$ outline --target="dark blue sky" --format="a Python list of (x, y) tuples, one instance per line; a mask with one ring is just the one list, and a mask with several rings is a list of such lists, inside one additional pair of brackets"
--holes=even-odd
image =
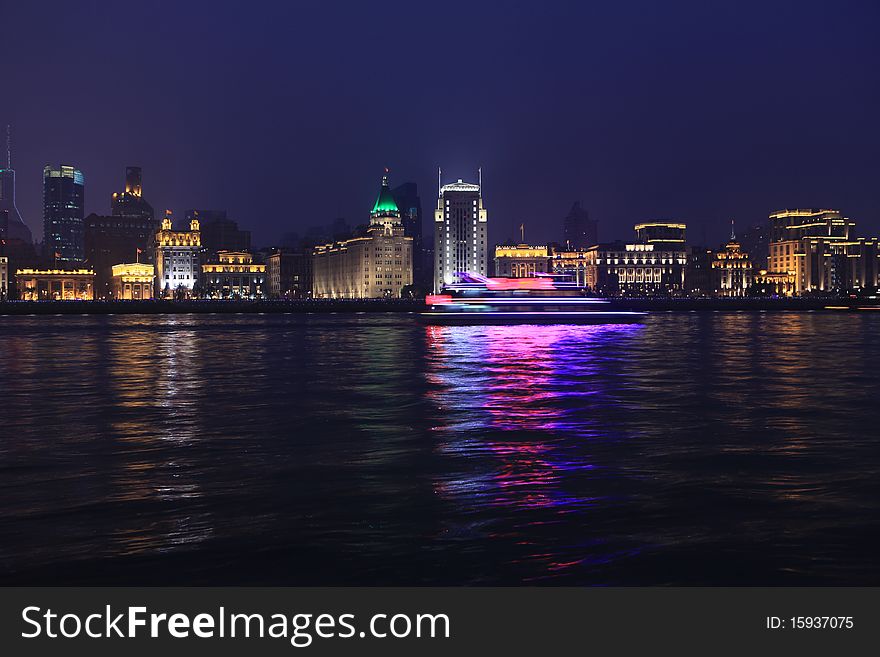
[(87, 211), (108, 212), (110, 192), (120, 188), (126, 164), (144, 167), (145, 196), (157, 209), (226, 208), (265, 245), (287, 230), (299, 230), (343, 216), (353, 224), (366, 221), (384, 165), (391, 168), (392, 182), (418, 181), (426, 214), (433, 208), (438, 164), (447, 178), (473, 178), (481, 165), (492, 240), (505, 240), (524, 221), (528, 241), (560, 239), (561, 219), (577, 198), (600, 220), (600, 238), (629, 237), (633, 221), (671, 217), (689, 222), (691, 242), (722, 240), (731, 217), (743, 228), (782, 206), (830, 206), (844, 210), (866, 234), (880, 231), (880, 2), (478, 2), (262, 2), (16, 2), (0, 1), (3, 63), (0, 84), (0, 123), (13, 122), (20, 211), (38, 236), (41, 232), (41, 170), (44, 163), (73, 163), (85, 172)]

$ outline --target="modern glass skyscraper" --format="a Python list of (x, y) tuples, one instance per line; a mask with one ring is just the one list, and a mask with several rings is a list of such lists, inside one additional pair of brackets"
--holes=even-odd
[(438, 203), (434, 214), (435, 242), (434, 292), (439, 292), (443, 286), (462, 281), (462, 274), (487, 275), (487, 211), (482, 207), (481, 184), (465, 183), (460, 178), (457, 182), (439, 186)]
[(72, 166), (62, 165), (58, 168), (47, 165), (44, 169), (44, 243), (46, 256), (59, 262), (74, 263), (82, 262), (85, 256), (84, 245), (84, 178), (81, 171)]

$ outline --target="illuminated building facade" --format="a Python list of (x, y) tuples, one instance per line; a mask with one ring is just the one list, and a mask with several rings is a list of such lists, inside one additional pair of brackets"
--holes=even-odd
[(62, 165), (57, 168), (46, 166), (43, 173), (44, 241), (45, 254), (47, 258), (57, 262), (80, 263), (85, 260), (84, 239), (84, 178), (81, 171), (72, 166)]
[(712, 264), (712, 270), (715, 294), (725, 297), (741, 297), (746, 295), (749, 287), (754, 283), (754, 276), (753, 265), (748, 254), (742, 250), (741, 246), (732, 236), (730, 241), (725, 245), (724, 249), (714, 253)]
[(798, 295), (812, 293), (835, 293), (846, 290), (876, 287), (878, 282), (877, 239), (854, 238), (853, 233), (855, 222), (845, 217), (838, 210), (818, 209), (788, 209), (770, 214), (770, 236), (768, 266), (762, 280), (783, 283), (791, 279), (792, 285), (785, 284), (775, 290), (779, 294)]
[(379, 194), (372, 210), (367, 235), (342, 241), (316, 246), (313, 253), (313, 296), (317, 298), (369, 298), (400, 297), (404, 287), (413, 285), (413, 238), (405, 235), (400, 212), (389, 187), (387, 174), (383, 179)]
[[(587, 287), (588, 269), (588, 262), (586, 250), (567, 250), (563, 251), (554, 251), (551, 256), (550, 263), (551, 270), (555, 275), (559, 276), (561, 280), (574, 283), (582, 287)], [(593, 271), (592, 275), (595, 280), (595, 272)]]
[(155, 237), (154, 261), (156, 274), (156, 296), (165, 297), (189, 297), (198, 292), (200, 284), (202, 252), (199, 221), (197, 215), (189, 221), (189, 231), (178, 231), (173, 228), (172, 213), (168, 210)]
[(683, 290), (687, 260), (687, 254), (682, 244), (674, 248), (659, 248), (653, 243), (624, 244), (619, 242), (594, 246), (586, 251), (586, 286), (594, 292), (609, 294), (644, 295), (671, 294)]
[(755, 284), (766, 290), (768, 294), (783, 296), (794, 296), (796, 287), (796, 278), (794, 273), (784, 272), (769, 272), (766, 270), (759, 270), (755, 275)]
[(226, 298), (249, 299), (260, 298), (265, 294), (266, 284), (266, 264), (253, 263), (253, 256), (250, 252), (236, 251), (220, 251), (217, 255), (219, 261), (203, 264), (202, 269), (205, 293), (212, 298)]
[(439, 190), (438, 203), (434, 215), (435, 234), (434, 255), (434, 291), (439, 292), (443, 286), (462, 281), (460, 274), (467, 273), (486, 276), (488, 272), (487, 219), (487, 212), (483, 205), (481, 193), (481, 184), (464, 183), (460, 178), (457, 182), (441, 186)]
[(266, 259), (266, 276), (269, 295), (273, 298), (290, 298), (295, 299), (310, 298), (312, 291), (312, 274), (313, 258), (311, 253), (294, 252), (281, 249), (269, 255)]
[(47, 300), (60, 301), (90, 301), (94, 299), (94, 271), (86, 269), (67, 270), (55, 269), (40, 270), (36, 269), (18, 269), (16, 273), (20, 298), (26, 301), (43, 301)]
[(637, 223), (634, 228), (638, 243), (654, 245), (656, 251), (666, 250), (684, 250), (686, 241), (686, 225), (682, 223), (660, 221)]
[(113, 265), (111, 271), (112, 298), (116, 300), (145, 300), (152, 299), (154, 295), (154, 265), (144, 263), (127, 263)]
[(628, 244), (620, 241), (594, 245), (586, 249), (561, 251), (551, 254), (551, 269), (553, 273), (597, 293), (604, 294), (644, 295), (673, 294), (683, 292), (685, 288), (685, 273), (688, 263), (688, 254), (684, 243), (686, 226), (679, 223), (653, 222), (636, 224), (634, 228), (637, 236), (637, 242)]
[(0, 256), (0, 301), (4, 301), (8, 298), (9, 286), (9, 264), (8, 257), (4, 256)]
[(513, 246), (495, 246), (495, 276), (500, 277), (521, 278), (532, 277), (539, 273), (545, 273), (551, 271), (549, 251), (547, 246), (532, 246), (524, 244)]
[(570, 251), (583, 250), (598, 244), (598, 222), (590, 217), (588, 212), (582, 207), (580, 202), (576, 200), (563, 222), (563, 235), (565, 250)]

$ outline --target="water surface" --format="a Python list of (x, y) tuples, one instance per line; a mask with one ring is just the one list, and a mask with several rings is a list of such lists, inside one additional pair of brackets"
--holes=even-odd
[(0, 317), (0, 385), (3, 417), (0, 441), (0, 582), (34, 584), (522, 584), (559, 585), (880, 584), (880, 431), (877, 426), (880, 355), (880, 316), (812, 313), (667, 313), (652, 315), (644, 325), (429, 327), (408, 315), (223, 315)]

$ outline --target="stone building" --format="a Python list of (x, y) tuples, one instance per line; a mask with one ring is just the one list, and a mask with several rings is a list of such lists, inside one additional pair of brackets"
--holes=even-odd
[(732, 233), (731, 238), (722, 250), (715, 252), (712, 264), (712, 276), (715, 295), (726, 297), (741, 297), (746, 295), (748, 290), (754, 284), (754, 274), (753, 265), (748, 253), (743, 251), (741, 245), (737, 242)]
[(94, 299), (94, 287), (95, 271), (87, 269), (73, 269), (69, 270), (57, 269), (18, 269), (16, 275), (20, 299), (27, 301), (90, 301)]
[(389, 298), (400, 297), (404, 288), (413, 284), (413, 238), (405, 235), (398, 208), (389, 187), (387, 174), (385, 175), (366, 230), (366, 235), (342, 241), (316, 246), (313, 253), (313, 296), (317, 298)]
[(878, 240), (854, 237), (855, 222), (845, 217), (838, 210), (818, 209), (787, 209), (770, 214), (770, 239), (767, 271), (762, 274), (762, 281), (777, 282), (776, 293), (793, 295), (838, 293), (854, 289), (874, 289), (878, 283)]
[(500, 277), (520, 278), (533, 277), (537, 274), (551, 272), (549, 250), (547, 246), (533, 246), (525, 244), (519, 244), (514, 246), (500, 245), (495, 247), (495, 276)]
[(113, 265), (111, 269), (111, 281), (112, 299), (117, 300), (148, 300), (154, 298), (154, 265), (145, 263), (126, 263)]
[(171, 211), (167, 210), (158, 232), (156, 233), (154, 259), (156, 275), (156, 296), (168, 298), (184, 298), (196, 295), (200, 286), (202, 249), (198, 216), (194, 216), (190, 221), (188, 230), (174, 230)]
[(244, 299), (262, 298), (266, 291), (266, 264), (254, 263), (252, 253), (240, 251), (221, 251), (217, 253), (218, 261), (203, 264), (202, 269), (204, 293), (211, 298), (225, 299), (229, 298)]
[(274, 298), (291, 298), (298, 299), (310, 297), (312, 292), (312, 274), (313, 258), (311, 253), (304, 253), (297, 251), (289, 251), (280, 248), (266, 258), (266, 276), (269, 295)]

